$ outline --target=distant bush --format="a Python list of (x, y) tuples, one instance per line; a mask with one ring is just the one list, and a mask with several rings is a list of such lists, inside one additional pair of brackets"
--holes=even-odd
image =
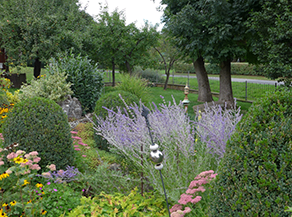
[[(262, 70), (261, 71), (261, 66), (256, 66), (251, 64), (245, 63), (231, 63), (231, 74), (234, 75), (245, 75), (260, 76), (264, 76), (264, 74)], [(208, 74), (220, 74), (220, 69), (219, 65), (210, 63), (211, 64), (205, 64), (206, 70)]]
[(191, 73), (195, 73), (194, 67), (193, 64), (189, 63), (191, 64), (179, 62), (175, 62), (174, 65), (174, 69), (176, 73), (185, 73), (189, 72)]
[(134, 71), (134, 73), (141, 77), (142, 78), (143, 78), (149, 81), (149, 82), (156, 83), (164, 83), (164, 79), (161, 74), (158, 73), (158, 71), (150, 69), (146, 69), (144, 70), (140, 67), (136, 67)]

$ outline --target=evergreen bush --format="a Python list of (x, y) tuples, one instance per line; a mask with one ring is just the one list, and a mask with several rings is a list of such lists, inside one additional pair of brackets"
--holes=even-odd
[(83, 57), (80, 55), (76, 56), (71, 52), (68, 54), (60, 54), (57, 60), (53, 58), (50, 61), (50, 66), (49, 71), (52, 75), (58, 71), (65, 72), (67, 76), (68, 76), (66, 80), (72, 84), (71, 88), (74, 93), (72, 96), (77, 98), (80, 102), (82, 106), (83, 113), (93, 112), (94, 108), (96, 102), (100, 96), (104, 85), (103, 78), (102, 74), (98, 68), (97, 64), (92, 64), (92, 61), (87, 57)]
[(63, 112), (62, 108), (53, 101), (45, 98), (34, 97), (29, 99), (24, 100), (16, 104), (12, 111), (8, 113), (8, 117), (4, 123), (3, 129), (4, 143), (4, 147), (5, 147), (15, 142), (19, 144), (18, 148), (28, 153), (32, 151), (37, 151), (41, 160), (39, 164), (44, 169), (48, 164), (53, 164), (57, 165), (58, 169), (65, 169), (67, 165), (71, 166), (74, 162), (74, 153), (70, 131), (70, 127), (68, 123), (66, 114)]
[(291, 199), (292, 197), (292, 142), (292, 91), (279, 91), (257, 101), (250, 109), (238, 126), (236, 133), (232, 136), (230, 141), (227, 145), (225, 155), (221, 162), (215, 182), (213, 190), (211, 210), (210, 216), (281, 216), (281, 217), (290, 215), (284, 212), (285, 208), (292, 205)]

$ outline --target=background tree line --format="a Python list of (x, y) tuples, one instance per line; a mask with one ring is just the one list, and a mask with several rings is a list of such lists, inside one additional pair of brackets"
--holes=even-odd
[(263, 69), (266, 76), (273, 79), (282, 78), (289, 80), (291, 76), (291, 21), (292, 16), (291, 7), (288, 0), (265, 1), (235, 0), (160, 0), (161, 4), (165, 4), (163, 20), (165, 26), (161, 33), (157, 31), (157, 26), (151, 26), (146, 22), (143, 28), (139, 29), (132, 23), (127, 25), (124, 13), (116, 10), (110, 14), (106, 8), (96, 17), (92, 17), (80, 8), (79, 0), (45, 0), (41, 2), (34, 0), (0, 0), (0, 29), (1, 47), (5, 48), (8, 59), (8, 64), (15, 66), (24, 64), (28, 61), (34, 61), (34, 76), (39, 77), (41, 70), (41, 63), (46, 64), (50, 58), (73, 47), (75, 53), (87, 56), (94, 62), (98, 62), (103, 69), (111, 69), (113, 76), (113, 86), (115, 82), (114, 76), (117, 67), (122, 71), (132, 74), (134, 66), (140, 66), (144, 68), (155, 68), (158, 64), (162, 64), (167, 76), (165, 87), (166, 89), (170, 71), (175, 61), (186, 62), (192, 62), (197, 76), (199, 87), (199, 101), (213, 101), (204, 61), (217, 64), (220, 68), (220, 88), (219, 101), (233, 104), (233, 98), (231, 82), (231, 68), (230, 64), (232, 59), (243, 58), (250, 63), (263, 64)]

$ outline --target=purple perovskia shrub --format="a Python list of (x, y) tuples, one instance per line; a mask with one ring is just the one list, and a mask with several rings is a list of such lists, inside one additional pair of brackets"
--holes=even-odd
[[(177, 104), (174, 99), (172, 103), (163, 103), (158, 106), (153, 103), (153, 105), (148, 116), (154, 141), (160, 146), (160, 150), (164, 153), (164, 159), (163, 163), (164, 167), (162, 173), (164, 177), (166, 186), (170, 198), (177, 201), (181, 193), (186, 190), (189, 183), (194, 177), (193, 173), (196, 169), (194, 164), (195, 154), (194, 140), (195, 136), (194, 125), (186, 114), (182, 104)], [(123, 114), (119, 108), (117, 112), (104, 108), (108, 110), (108, 115), (106, 119), (97, 117), (98, 125), (94, 127), (98, 134), (104, 137), (110, 143), (110, 151), (120, 154), (129, 160), (143, 171), (152, 186), (163, 194), (159, 173), (154, 168), (154, 166), (149, 159), (151, 141), (144, 117), (141, 115), (142, 111), (142, 105), (135, 105), (127, 106)]]
[(235, 101), (234, 108), (229, 109), (223, 108), (219, 105), (208, 106), (205, 103), (205, 110), (202, 112), (197, 110), (196, 132), (202, 143), (206, 145), (207, 151), (213, 155), (216, 159), (219, 164), (220, 159), (224, 156), (226, 144), (230, 138), (234, 131), (237, 124), (242, 118), (242, 114), (240, 114), (240, 107), (236, 108), (236, 99)]
[[(230, 137), (235, 128), (235, 126), (240, 119), (239, 109), (234, 111), (228, 110), (224, 110), (220, 107), (214, 107), (206, 108), (204, 113), (201, 113), (200, 121), (192, 122), (186, 114), (182, 104), (177, 104), (174, 99), (172, 103), (163, 103), (158, 106), (153, 103), (153, 105), (148, 116), (154, 140), (159, 146), (165, 157), (163, 163), (164, 167), (162, 171), (165, 182), (167, 193), (170, 200), (177, 201), (182, 193), (186, 191), (189, 184), (199, 172), (213, 168), (208, 168), (205, 162), (210, 159), (205, 156), (200, 156), (195, 152), (200, 146), (204, 145), (208, 147), (207, 151), (212, 153), (219, 160), (224, 154), (226, 142)], [(128, 159), (132, 163), (142, 170), (152, 186), (163, 195), (163, 190), (158, 172), (154, 168), (154, 166), (149, 159), (151, 141), (145, 121), (145, 118), (141, 115), (142, 111), (142, 104), (129, 106), (125, 104), (127, 106), (123, 114), (119, 108), (117, 113), (105, 107), (108, 111), (108, 115), (106, 119), (97, 117), (97, 123), (99, 124), (94, 127), (97, 133), (106, 139), (110, 145), (110, 151), (117, 153)], [(201, 142), (195, 142), (196, 133), (199, 137)]]

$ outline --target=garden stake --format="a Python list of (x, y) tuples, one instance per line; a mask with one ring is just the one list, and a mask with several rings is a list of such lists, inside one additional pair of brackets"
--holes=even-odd
[(154, 144), (149, 122), (148, 118), (149, 110), (145, 107), (143, 105), (142, 110), (142, 114), (141, 114), (145, 119), (146, 123), (149, 133), (151, 140), (150, 150), (151, 150), (150, 154), (150, 158), (155, 164), (155, 169), (160, 171), (160, 176), (163, 188), (168, 211), (169, 217), (170, 217), (169, 205), (168, 202), (165, 188), (161, 171), (163, 167), (162, 160), (163, 162), (163, 153), (158, 150), (159, 146), (156, 144)]

